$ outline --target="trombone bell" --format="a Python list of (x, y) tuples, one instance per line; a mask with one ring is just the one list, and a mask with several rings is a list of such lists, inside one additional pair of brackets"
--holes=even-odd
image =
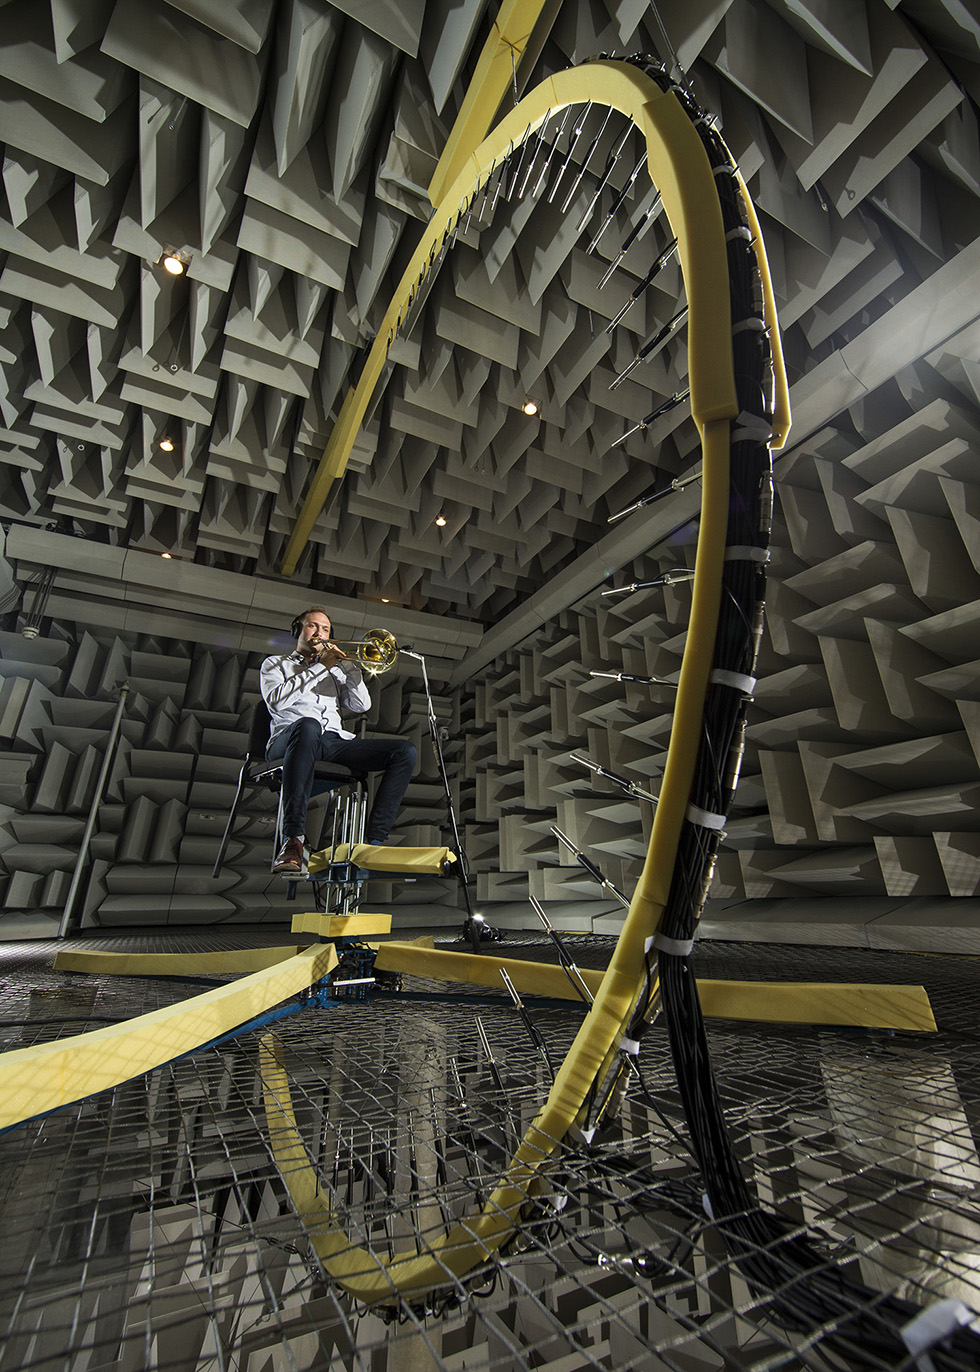
[(352, 655), (361, 667), (363, 671), (372, 676), (380, 675), (394, 666), (398, 655), (396, 640), (391, 632), (381, 629), (374, 629), (366, 632), (362, 641), (353, 644), (354, 651)]

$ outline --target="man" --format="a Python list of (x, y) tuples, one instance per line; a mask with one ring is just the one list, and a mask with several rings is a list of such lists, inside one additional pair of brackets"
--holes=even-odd
[(359, 666), (329, 641), (333, 627), (326, 609), (313, 605), (294, 620), (293, 631), (297, 633), (295, 650), (288, 655), (267, 657), (260, 669), (261, 690), (273, 721), (266, 756), (271, 761), (282, 758), (283, 842), (271, 871), (292, 876), (302, 871), (306, 815), (317, 761), (336, 762), (357, 771), (382, 773), (366, 826), (365, 841), (378, 846), (386, 839), (413, 773), (418, 755), (411, 741), (395, 738), (359, 739), (341, 726), (341, 709), (360, 714), (370, 709), (371, 699)]

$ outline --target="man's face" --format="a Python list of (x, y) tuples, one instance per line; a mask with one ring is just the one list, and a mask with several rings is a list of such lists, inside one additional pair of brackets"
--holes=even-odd
[(313, 612), (304, 617), (297, 641), (297, 648), (303, 650), (311, 649), (314, 638), (325, 642), (329, 640), (332, 628), (330, 619), (324, 614), (317, 612)]

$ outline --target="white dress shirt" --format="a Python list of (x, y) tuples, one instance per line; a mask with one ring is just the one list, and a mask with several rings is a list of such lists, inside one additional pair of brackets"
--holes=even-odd
[(354, 733), (341, 727), (340, 708), (355, 713), (364, 713), (371, 708), (371, 696), (363, 680), (360, 667), (355, 664), (339, 663), (329, 668), (318, 661), (310, 663), (299, 651), (283, 656), (271, 656), (263, 662), (260, 671), (261, 692), (270, 712), (272, 723), (270, 741), (296, 720), (312, 716), (320, 722), (321, 730), (335, 733), (345, 739), (355, 738)]

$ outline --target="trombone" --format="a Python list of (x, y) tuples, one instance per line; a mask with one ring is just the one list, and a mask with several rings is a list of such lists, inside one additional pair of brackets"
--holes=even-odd
[(398, 649), (394, 635), (389, 631), (382, 629), (367, 630), (362, 640), (356, 641), (327, 641), (316, 638), (311, 640), (318, 648), (326, 642), (331, 646), (341, 651), (348, 648), (354, 650), (344, 656), (357, 662), (365, 673), (372, 676), (380, 675), (394, 666), (398, 655)]

